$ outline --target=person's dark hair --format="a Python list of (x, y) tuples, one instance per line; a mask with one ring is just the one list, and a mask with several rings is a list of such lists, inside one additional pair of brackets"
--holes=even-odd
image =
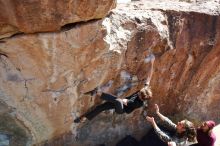
[(196, 129), (193, 123), (187, 120), (184, 120), (185, 129), (184, 133), (183, 133), (185, 137), (187, 137), (189, 142), (194, 142), (196, 137)]

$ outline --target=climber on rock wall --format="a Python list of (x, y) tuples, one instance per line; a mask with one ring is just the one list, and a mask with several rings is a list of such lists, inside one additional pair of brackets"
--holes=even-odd
[(152, 54), (147, 57), (146, 57), (144, 61), (145, 63), (150, 62), (151, 64), (149, 75), (145, 83), (145, 85), (142, 89), (123, 99), (120, 98), (116, 96), (106, 93), (101, 92), (99, 88), (96, 88), (96, 89), (86, 93), (92, 96), (96, 95), (101, 96), (99, 97), (107, 102), (104, 102), (104, 103), (97, 106), (91, 111), (87, 112), (74, 120), (75, 123), (79, 123), (84, 122), (87, 120), (91, 120), (96, 116), (103, 111), (107, 110), (114, 109), (117, 114), (121, 114), (125, 113), (129, 114), (130, 113), (136, 109), (144, 106), (145, 108), (147, 105), (147, 101), (152, 98), (152, 93), (149, 85), (153, 72), (153, 67), (155, 59), (155, 56)]
[(155, 104), (156, 113), (162, 121), (164, 125), (166, 125), (167, 128), (169, 128), (169, 130), (174, 132), (174, 134), (170, 135), (167, 134), (160, 129), (157, 125), (153, 117), (151, 117), (147, 116), (146, 119), (148, 121), (151, 123), (154, 129), (156, 134), (158, 135), (160, 139), (168, 144), (168, 146), (188, 146), (188, 142), (193, 142), (195, 141), (196, 133), (196, 128), (195, 128), (193, 123), (187, 120), (183, 120), (175, 124), (169, 119), (163, 115), (159, 112), (159, 108), (157, 104)]

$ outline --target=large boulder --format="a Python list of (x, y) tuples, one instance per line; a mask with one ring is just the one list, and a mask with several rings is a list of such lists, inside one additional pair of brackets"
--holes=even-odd
[[(197, 5), (171, 2), (169, 3), (160, 2), (156, 3), (133, 3), (129, 5), (121, 5), (104, 19), (78, 23), (58, 32), (49, 33), (21, 34), (0, 41), (0, 99), (6, 108), (0, 109), (0, 113), (8, 114), (16, 121), (22, 123), (22, 128), (30, 138), (27, 138), (31, 144), (62, 145), (96, 145), (100, 144), (113, 145), (120, 139), (129, 134), (139, 138), (147, 131), (148, 125), (141, 115), (142, 110), (137, 110), (128, 115), (116, 115), (111, 111), (105, 112), (86, 124), (75, 124), (70, 117), (75, 118), (97, 104), (101, 103), (100, 99), (82, 94), (99, 86), (102, 90), (117, 95), (122, 98), (140, 89), (144, 85), (141, 81), (147, 78), (149, 63), (143, 61), (145, 57), (152, 53), (156, 56), (155, 66), (151, 84), (154, 96), (151, 103), (158, 103), (161, 108), (161, 112), (173, 117), (174, 121), (187, 116), (197, 122), (208, 119), (212, 119), (219, 123), (219, 110), (220, 106), (219, 89), (220, 82), (219, 78), (220, 28), (219, 9), (208, 12), (209, 7), (203, 4)], [(150, 103), (148, 113), (154, 112)]]
[(116, 4), (116, 0), (67, 0), (63, 1), (51, 0), (10, 0), (4, 1), (6, 0), (0, 0), (0, 38), (7, 37), (17, 33), (27, 33), (42, 32), (55, 31), (60, 30), (62, 26), (70, 23), (83, 22), (95, 19), (99, 19), (105, 17), (111, 9), (115, 8)]

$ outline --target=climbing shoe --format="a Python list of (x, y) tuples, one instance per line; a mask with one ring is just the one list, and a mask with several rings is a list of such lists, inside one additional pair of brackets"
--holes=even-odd
[(74, 123), (80, 123), (81, 118), (79, 117), (75, 119), (74, 118)]
[(75, 119), (74, 122), (75, 123), (84, 123), (88, 120), (87, 119), (86, 117), (79, 117)]
[(84, 93), (84, 95), (95, 96), (96, 95), (98, 91), (98, 87), (96, 87), (96, 88), (90, 91)]

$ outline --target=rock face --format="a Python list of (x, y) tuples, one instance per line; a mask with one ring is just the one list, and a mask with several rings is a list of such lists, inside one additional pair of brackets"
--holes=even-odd
[(115, 1), (113, 0), (67, 0), (63, 1), (49, 0), (33, 0), (29, 1), (25, 0), (0, 0), (0, 38), (7, 37), (19, 32), (22, 33), (22, 32), (27, 33), (42, 32), (55, 31), (60, 30), (60, 28), (66, 24), (78, 22), (87, 21), (93, 19), (98, 19), (102, 18), (107, 15), (110, 9), (115, 8)]
[[(1, 117), (7, 115), (22, 125), (20, 129), (28, 137), (24, 140), (29, 144), (58, 146), (63, 145), (75, 146), (80, 145), (96, 145), (100, 144), (113, 145), (120, 139), (129, 134), (134, 135), (139, 138), (144, 134), (149, 126), (141, 116), (142, 110), (137, 110), (128, 115), (116, 115), (111, 111), (100, 114), (93, 120), (85, 124), (74, 124), (69, 117), (75, 118), (92, 107), (102, 102), (99, 98), (82, 94), (99, 86), (102, 91), (124, 97), (140, 89), (144, 85), (141, 81), (147, 78), (149, 64), (143, 61), (146, 56), (152, 53), (156, 56), (155, 67), (151, 84), (154, 96), (147, 113), (154, 111), (150, 106), (154, 103), (159, 103), (162, 112), (177, 120), (188, 117), (196, 123), (210, 118), (220, 123), (220, 95), (219, 85), (220, 81), (219, 63), (220, 51), (220, 29), (219, 6), (216, 2), (212, 11), (208, 11), (209, 7), (204, 4), (188, 6), (189, 4), (172, 2), (172, 6), (166, 3), (160, 2), (154, 4), (150, 3), (145, 5), (141, 3), (130, 5), (121, 5), (102, 20), (96, 20), (70, 25), (58, 32), (27, 34), (22, 34), (2, 40), (0, 44), (0, 100), (5, 108), (0, 108)], [(33, 28), (31, 32), (39, 31)]]

